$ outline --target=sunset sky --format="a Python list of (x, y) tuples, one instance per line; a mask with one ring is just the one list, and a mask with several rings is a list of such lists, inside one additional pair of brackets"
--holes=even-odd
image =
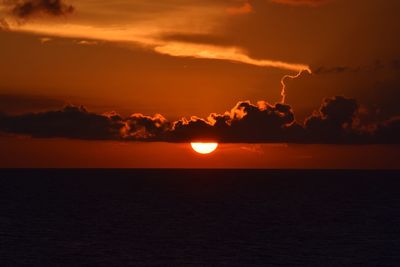
[[(400, 95), (400, 2), (396, 0), (171, 0), (154, 1), (142, 0), (0, 0), (0, 167), (204, 167), (277, 168), (399, 168), (400, 107), (398, 103)], [(192, 141), (211, 141), (221, 143), (216, 152), (207, 156), (195, 154), (188, 144)]]

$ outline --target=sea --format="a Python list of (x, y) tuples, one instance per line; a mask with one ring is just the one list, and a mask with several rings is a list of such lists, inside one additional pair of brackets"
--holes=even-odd
[(324, 170), (309, 170), (153, 169), (4, 169), (0, 171), (0, 266), (400, 266), (400, 171)]

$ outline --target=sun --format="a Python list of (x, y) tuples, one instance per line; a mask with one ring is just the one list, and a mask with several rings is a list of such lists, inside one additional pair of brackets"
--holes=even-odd
[(218, 145), (218, 143), (207, 143), (197, 142), (193, 142), (192, 141), (191, 146), (195, 152), (202, 154), (209, 154), (213, 152), (217, 149)]

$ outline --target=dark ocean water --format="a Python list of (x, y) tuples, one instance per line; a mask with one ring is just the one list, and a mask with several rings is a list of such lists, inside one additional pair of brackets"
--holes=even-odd
[(0, 170), (0, 266), (18, 266), (22, 265), (45, 266), (200, 266), (400, 266), (400, 172), (391, 171), (305, 171), (233, 170)]

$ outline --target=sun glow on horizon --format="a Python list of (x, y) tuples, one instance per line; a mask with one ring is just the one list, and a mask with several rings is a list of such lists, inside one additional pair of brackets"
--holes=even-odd
[(209, 154), (213, 152), (217, 149), (218, 145), (218, 143), (207, 143), (197, 142), (193, 142), (192, 141), (191, 146), (195, 152), (202, 154)]

